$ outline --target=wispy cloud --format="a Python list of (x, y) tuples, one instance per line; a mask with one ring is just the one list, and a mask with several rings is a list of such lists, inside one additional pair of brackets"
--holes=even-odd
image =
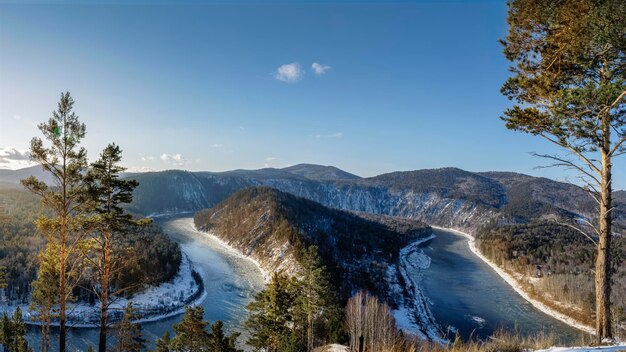
[(156, 169), (149, 167), (145, 167), (145, 166), (143, 167), (130, 167), (126, 170), (129, 172), (152, 172), (156, 171)]
[(280, 159), (277, 157), (268, 156), (270, 157), (266, 157), (266, 161), (270, 162), (272, 161), (276, 161)]
[(285, 82), (292, 83), (296, 82), (300, 80), (304, 74), (304, 72), (298, 62), (292, 62), (294, 63), (284, 64), (278, 67), (274, 75), (275, 79)]
[(337, 133), (325, 134), (317, 134), (313, 136), (318, 139), (335, 138), (341, 138), (343, 137), (343, 133), (341, 132), (335, 132)]
[(36, 164), (30, 160), (30, 153), (26, 150), (19, 150), (15, 148), (4, 147), (0, 147), (0, 168), (5, 169), (17, 169), (32, 166)]
[(320, 75), (324, 74), (332, 68), (331, 66), (325, 65), (315, 62), (313, 64), (312, 62), (311, 68), (316, 75)]
[(178, 166), (181, 166), (185, 164), (187, 160), (179, 153), (175, 154), (169, 154), (165, 153), (160, 156), (161, 160), (167, 163)]
[(141, 156), (141, 161), (147, 162), (150, 161), (154, 161), (156, 158), (153, 156)]
[(211, 144), (210, 147), (213, 148), (220, 148), (224, 146), (223, 144), (213, 143), (215, 144)]

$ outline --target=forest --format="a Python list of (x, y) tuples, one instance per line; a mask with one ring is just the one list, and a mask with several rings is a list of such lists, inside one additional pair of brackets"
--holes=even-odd
[[(35, 279), (39, 265), (38, 253), (45, 247), (46, 239), (36, 228), (35, 221), (39, 213), (43, 210), (39, 198), (25, 190), (12, 188), (0, 188), (0, 266), (4, 267), (6, 285), (2, 299), (9, 304), (29, 303), (32, 291), (32, 283)], [(118, 245), (125, 248), (132, 248), (131, 256), (126, 257), (128, 262), (123, 264), (126, 269), (114, 277), (112, 283), (114, 288), (126, 287), (133, 283), (141, 282), (146, 285), (154, 285), (168, 281), (176, 275), (180, 264), (181, 252), (177, 244), (164, 234), (157, 224), (151, 224), (146, 226), (136, 227), (128, 233)], [(92, 302), (94, 298), (89, 289), (76, 288), (76, 295)], [(143, 286), (137, 286), (125, 291), (125, 296), (141, 290)], [(97, 282), (87, 280), (79, 286), (86, 287), (97, 285)]]
[[(526, 289), (551, 306), (589, 324), (593, 323), (595, 316), (593, 275), (596, 250), (594, 243), (587, 237), (576, 230), (552, 221), (538, 221), (527, 224), (499, 226), (491, 225), (480, 229), (476, 236), (477, 247), (487, 257), (501, 267), (507, 270), (533, 279), (527, 283)], [(625, 336), (626, 332), (619, 324), (626, 319), (626, 282), (626, 237), (616, 236), (613, 244), (611, 269), (613, 278), (612, 285), (613, 318), (616, 328), (616, 335)], [(561, 306), (558, 302), (566, 303)]]

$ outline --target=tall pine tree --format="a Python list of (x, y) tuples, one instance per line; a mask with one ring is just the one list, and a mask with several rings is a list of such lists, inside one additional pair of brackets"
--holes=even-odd
[(301, 268), (300, 277), (295, 283), (296, 286), (294, 290), (296, 296), (294, 301), (295, 305), (294, 314), (296, 317), (295, 321), (301, 322), (305, 332), (306, 350), (310, 352), (316, 347), (317, 340), (322, 338), (327, 339), (332, 332), (341, 329), (341, 309), (338, 303), (333, 289), (327, 274), (326, 269), (318, 255), (318, 247), (311, 246), (304, 250), (299, 261)]
[(508, 15), (509, 33), (503, 42), (506, 57), (512, 64), (510, 70), (513, 74), (502, 87), (502, 93), (517, 103), (505, 112), (506, 127), (541, 137), (561, 149), (566, 155), (539, 155), (552, 161), (553, 165), (575, 170), (586, 181), (589, 192), (598, 204), (597, 222), (588, 224), (596, 231), (592, 236), (597, 247), (595, 270), (596, 330), (598, 341), (612, 336), (610, 300), (611, 288), (611, 258), (612, 224), (614, 214), (612, 174), (614, 159), (626, 153), (626, 38), (624, 31), (626, 20), (626, 2), (622, 0), (573, 0), (555, 1), (513, 0), (508, 2), (509, 10)]
[(95, 268), (99, 278), (99, 290), (95, 292), (99, 299), (101, 308), (99, 330), (99, 352), (106, 352), (107, 330), (107, 318), (111, 295), (121, 293), (129, 287), (117, 288), (116, 292), (110, 292), (111, 277), (124, 268), (124, 261), (119, 259), (127, 253), (117, 253), (113, 251), (114, 242), (131, 229), (139, 221), (134, 221), (131, 215), (126, 212), (122, 205), (132, 203), (132, 192), (138, 185), (137, 181), (121, 179), (121, 174), (126, 168), (119, 166), (122, 156), (120, 147), (114, 144), (109, 144), (102, 152), (99, 159), (92, 164), (86, 179), (90, 201), (94, 201), (95, 211), (98, 215), (97, 220), (97, 229), (93, 238), (94, 244), (92, 254), (87, 256)]
[(32, 192), (40, 196), (44, 205), (48, 207), (53, 215), (52, 217), (42, 216), (37, 222), (37, 227), (48, 235), (49, 239), (57, 245), (59, 262), (58, 268), (59, 278), (58, 286), (59, 326), (59, 352), (66, 352), (67, 317), (67, 303), (78, 280), (79, 265), (75, 265), (78, 260), (77, 247), (86, 231), (83, 227), (86, 212), (83, 201), (85, 194), (84, 176), (87, 166), (87, 152), (79, 145), (86, 133), (85, 125), (79, 121), (78, 117), (73, 111), (74, 101), (68, 92), (61, 95), (57, 110), (53, 111), (51, 118), (38, 126), (45, 139), (49, 142), (49, 146), (44, 146), (43, 140), (36, 137), (31, 140), (30, 151), (31, 159), (41, 165), (45, 171), (50, 173), (54, 181), (54, 187), (50, 187), (44, 182), (32, 176), (22, 181), (23, 185)]
[(284, 275), (275, 273), (271, 281), (265, 289), (257, 294), (254, 301), (248, 304), (249, 317), (245, 324), (250, 334), (248, 344), (259, 350), (264, 350), (268, 352), (282, 352), (301, 347), (296, 335), (292, 329), (294, 323), (293, 318), (293, 303), (295, 296), (290, 289), (292, 286), (291, 280)]

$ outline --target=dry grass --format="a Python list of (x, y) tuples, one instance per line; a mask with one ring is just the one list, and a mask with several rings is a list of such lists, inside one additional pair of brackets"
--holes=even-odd
[(523, 352), (529, 350), (545, 349), (555, 345), (557, 341), (554, 335), (542, 333), (531, 336), (524, 336), (517, 332), (512, 333), (504, 330), (499, 330), (493, 335), (484, 341), (471, 339), (468, 341), (463, 341), (458, 334), (453, 342), (447, 346), (425, 341), (419, 341), (415, 342), (415, 351), (425, 352), (429, 351), (438, 352)]

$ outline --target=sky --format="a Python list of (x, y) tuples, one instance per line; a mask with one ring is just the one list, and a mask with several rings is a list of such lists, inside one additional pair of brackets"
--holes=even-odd
[[(125, 166), (132, 171), (174, 169), (217, 171), (287, 166), (302, 163), (333, 165), (361, 176), (373, 176), (385, 172), (454, 166), (471, 171), (512, 171), (574, 182), (573, 174), (557, 169), (536, 169), (547, 162), (532, 156), (530, 152), (555, 153), (559, 151), (539, 138), (507, 130), (499, 117), (511, 103), (498, 91), (510, 73), (499, 42), (507, 33), (505, 1), (297, 2), (238, 1), (234, 2), (104, 2), (0, 3), (0, 169), (28, 166), (27, 151), (31, 137), (41, 136), (36, 126), (50, 117), (63, 91), (70, 91), (75, 100), (75, 110), (88, 129), (84, 144), (92, 161), (110, 141), (122, 146)], [(626, 189), (625, 162), (615, 162), (615, 187)]]

